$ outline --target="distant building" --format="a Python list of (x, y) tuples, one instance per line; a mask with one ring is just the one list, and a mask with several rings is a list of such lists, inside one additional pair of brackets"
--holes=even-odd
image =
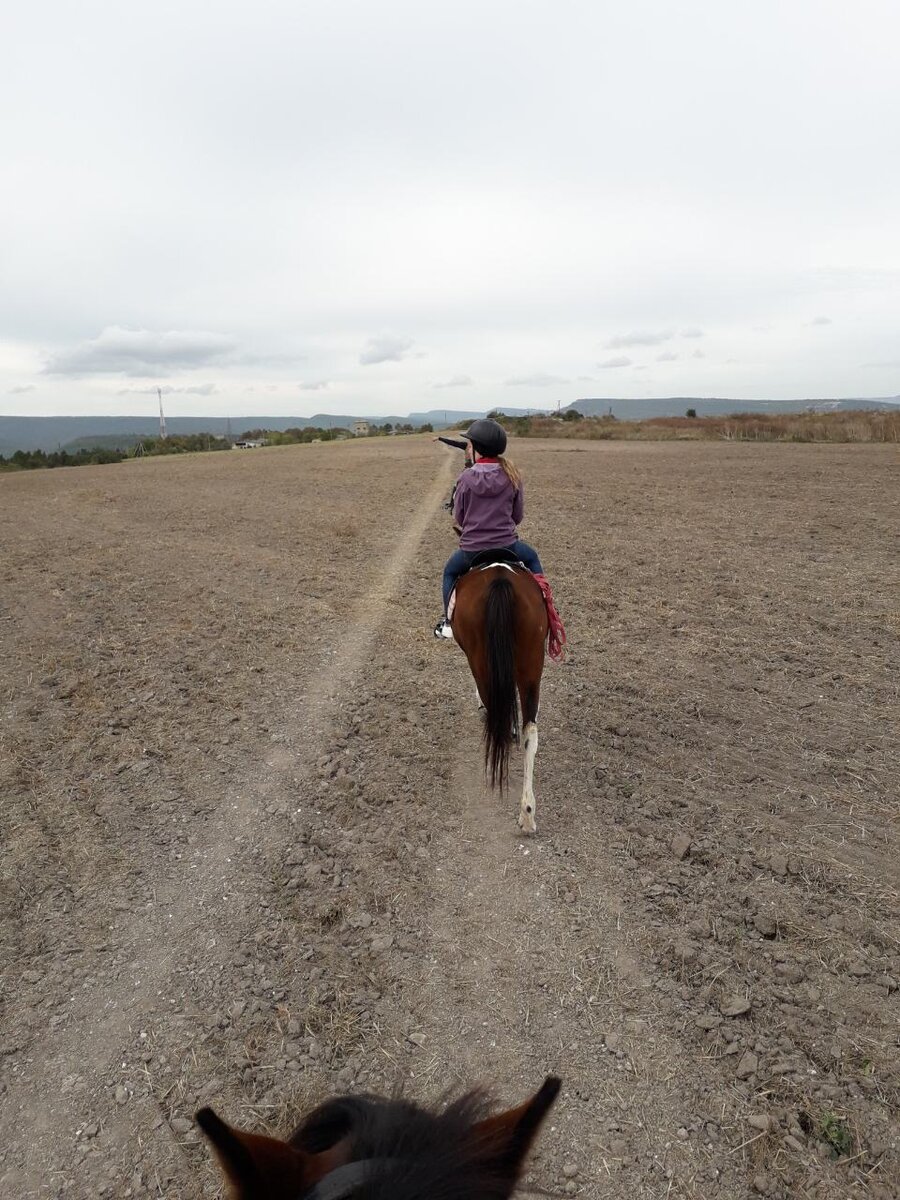
[(266, 440), (239, 440), (234, 442), (232, 449), (247, 449), (258, 448), (267, 445)]
[(362, 420), (356, 420), (352, 427), (354, 436), (367, 436), (370, 432), (370, 425), (368, 421)]

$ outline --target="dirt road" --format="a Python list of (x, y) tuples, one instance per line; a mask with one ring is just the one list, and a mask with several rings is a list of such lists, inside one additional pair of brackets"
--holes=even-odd
[(219, 1184), (190, 1118), (206, 1102), (232, 1119), (284, 1131), (310, 1102), (336, 1090), (406, 1087), (419, 1098), (485, 1080), (511, 1101), (555, 1070), (566, 1089), (532, 1166), (533, 1186), (593, 1197), (891, 1196), (898, 1194), (898, 808), (900, 680), (900, 495), (897, 455), (885, 447), (527, 442), (514, 448), (528, 479), (526, 526), (554, 583), (573, 649), (567, 664), (546, 669), (537, 770), (538, 838), (517, 833), (515, 778), (509, 797), (484, 793), (479, 762), (479, 722), (462, 654), (432, 638), (442, 563), (453, 543), (441, 504), (457, 454), (420, 439), (383, 439), (0, 476), (0, 782), (3, 858), (0, 900), (0, 1183), (14, 1197), (215, 1196)]

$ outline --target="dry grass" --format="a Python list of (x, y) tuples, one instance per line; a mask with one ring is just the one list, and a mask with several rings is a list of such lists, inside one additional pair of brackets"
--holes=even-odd
[(570, 421), (549, 417), (533, 417), (505, 420), (505, 424), (519, 437), (556, 438), (587, 440), (703, 440), (850, 443), (900, 443), (900, 407), (897, 411), (871, 410), (836, 412), (804, 412), (780, 415), (744, 413), (704, 417), (662, 417), (641, 421), (624, 421), (606, 417), (592, 417)]

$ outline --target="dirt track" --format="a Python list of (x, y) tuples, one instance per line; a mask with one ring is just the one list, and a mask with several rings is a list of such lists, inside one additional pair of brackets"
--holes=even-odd
[(0, 477), (0, 784), (3, 851), (0, 903), (0, 1184), (8, 1197), (214, 1196), (218, 1181), (189, 1119), (201, 1102), (245, 1123), (287, 1130), (293, 1116), (327, 1091), (405, 1086), (419, 1098), (483, 1080), (514, 1101), (552, 1069), (564, 1077), (564, 1094), (531, 1168), (535, 1186), (595, 1197), (896, 1196), (898, 1152), (898, 780), (900, 776), (900, 493), (897, 455), (886, 447), (528, 442), (513, 451), (528, 476), (526, 535), (540, 550), (571, 639), (569, 663), (546, 670), (536, 779), (539, 837), (527, 841), (515, 828), (517, 798), (484, 794), (478, 759), (479, 722), (462, 654), (432, 639), (441, 564), (453, 546), (442, 499), (458, 457), (427, 440), (396, 439), (213, 455)]

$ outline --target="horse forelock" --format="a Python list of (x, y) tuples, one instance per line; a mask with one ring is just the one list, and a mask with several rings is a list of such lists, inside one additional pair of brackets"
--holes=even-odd
[(356, 1200), (418, 1200), (425, 1195), (431, 1200), (498, 1200), (509, 1193), (508, 1181), (486, 1168), (479, 1158), (477, 1141), (472, 1136), (473, 1126), (487, 1115), (488, 1105), (484, 1093), (473, 1092), (439, 1109), (427, 1109), (398, 1098), (389, 1100), (366, 1096), (344, 1097), (328, 1102), (307, 1117), (290, 1140), (295, 1147), (316, 1154), (345, 1138), (348, 1142), (348, 1161), (384, 1161), (384, 1170), (360, 1184), (353, 1194)]

